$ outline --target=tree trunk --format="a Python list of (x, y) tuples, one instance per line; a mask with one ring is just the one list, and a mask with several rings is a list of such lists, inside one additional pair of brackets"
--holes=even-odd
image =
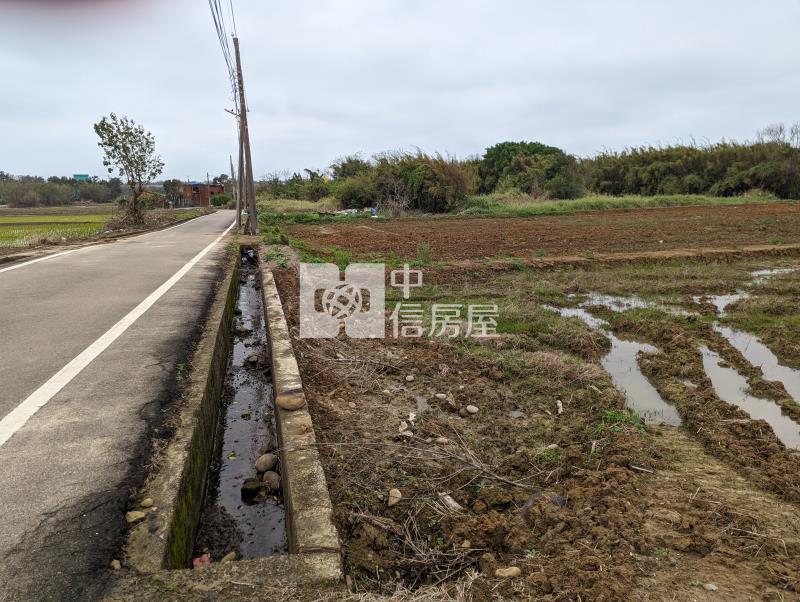
[(143, 195), (143, 190), (135, 188), (133, 190), (133, 196), (129, 208), (128, 214), (131, 221), (136, 224), (140, 224), (144, 222), (144, 216), (140, 201), (140, 197)]

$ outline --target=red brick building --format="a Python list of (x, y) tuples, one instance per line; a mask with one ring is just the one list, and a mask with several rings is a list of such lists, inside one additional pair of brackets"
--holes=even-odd
[(207, 207), (211, 205), (210, 200), (213, 195), (224, 194), (224, 188), (222, 185), (199, 183), (201, 182), (188, 182), (183, 185), (182, 195), (184, 200), (185, 206), (190, 206)]

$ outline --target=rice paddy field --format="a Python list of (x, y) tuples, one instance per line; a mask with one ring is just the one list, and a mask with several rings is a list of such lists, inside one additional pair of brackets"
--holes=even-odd
[(23, 249), (41, 245), (80, 241), (94, 237), (102, 231), (106, 223), (112, 218), (115, 206), (109, 206), (18, 209), (0, 208), (0, 252), (9, 249)]
[[(109, 223), (116, 217), (116, 204), (101, 205), (36, 208), (16, 208), (0, 207), (0, 256), (38, 247), (80, 242), (98, 238), (109, 230)], [(158, 227), (193, 217), (202, 214), (203, 209), (188, 209), (184, 210), (156, 210), (148, 212), (149, 227)], [(115, 234), (124, 232), (114, 227)]]

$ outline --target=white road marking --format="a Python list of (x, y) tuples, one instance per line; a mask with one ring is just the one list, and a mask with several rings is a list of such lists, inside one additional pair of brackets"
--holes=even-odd
[(197, 263), (235, 226), (235, 221), (226, 230), (182, 267), (178, 271), (125, 316), (22, 402), (0, 421), (0, 448), (36, 413), (118, 338), (183, 277)]
[(63, 256), (68, 255), (84, 248), (83, 247), (78, 249), (74, 249), (40, 257), (39, 258), (27, 261), (4, 268), (0, 268), (0, 273), (11, 271), (16, 269), (40, 262), (51, 259)]

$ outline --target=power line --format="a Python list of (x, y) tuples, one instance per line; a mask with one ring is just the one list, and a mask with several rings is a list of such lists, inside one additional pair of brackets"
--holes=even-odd
[(228, 0), (228, 7), (230, 11), (230, 22), (233, 28), (233, 43), (235, 51), (235, 71), (228, 41), (229, 32), (225, 19), (223, 5), (220, 0), (209, 0), (209, 5), (218, 39), (227, 68), (230, 81), (233, 88), (233, 97), (235, 104), (235, 111), (230, 111), (237, 119), (239, 146), (239, 156), (238, 199), (248, 207), (248, 226), (247, 231), (251, 234), (256, 234), (258, 229), (253, 174), (247, 114), (247, 103), (244, 88), (239, 42), (236, 32), (236, 25), (234, 9), (232, 0)]
[(209, 0), (209, 5), (217, 35), (230, 78), (233, 82), (234, 78), (234, 71), (230, 49), (228, 42), (228, 32), (225, 23), (222, 9), (218, 0)]
[(233, 0), (229, 0), (230, 11), (232, 24), (233, 28), (233, 34), (238, 37), (237, 31), (234, 11), (233, 4)]

